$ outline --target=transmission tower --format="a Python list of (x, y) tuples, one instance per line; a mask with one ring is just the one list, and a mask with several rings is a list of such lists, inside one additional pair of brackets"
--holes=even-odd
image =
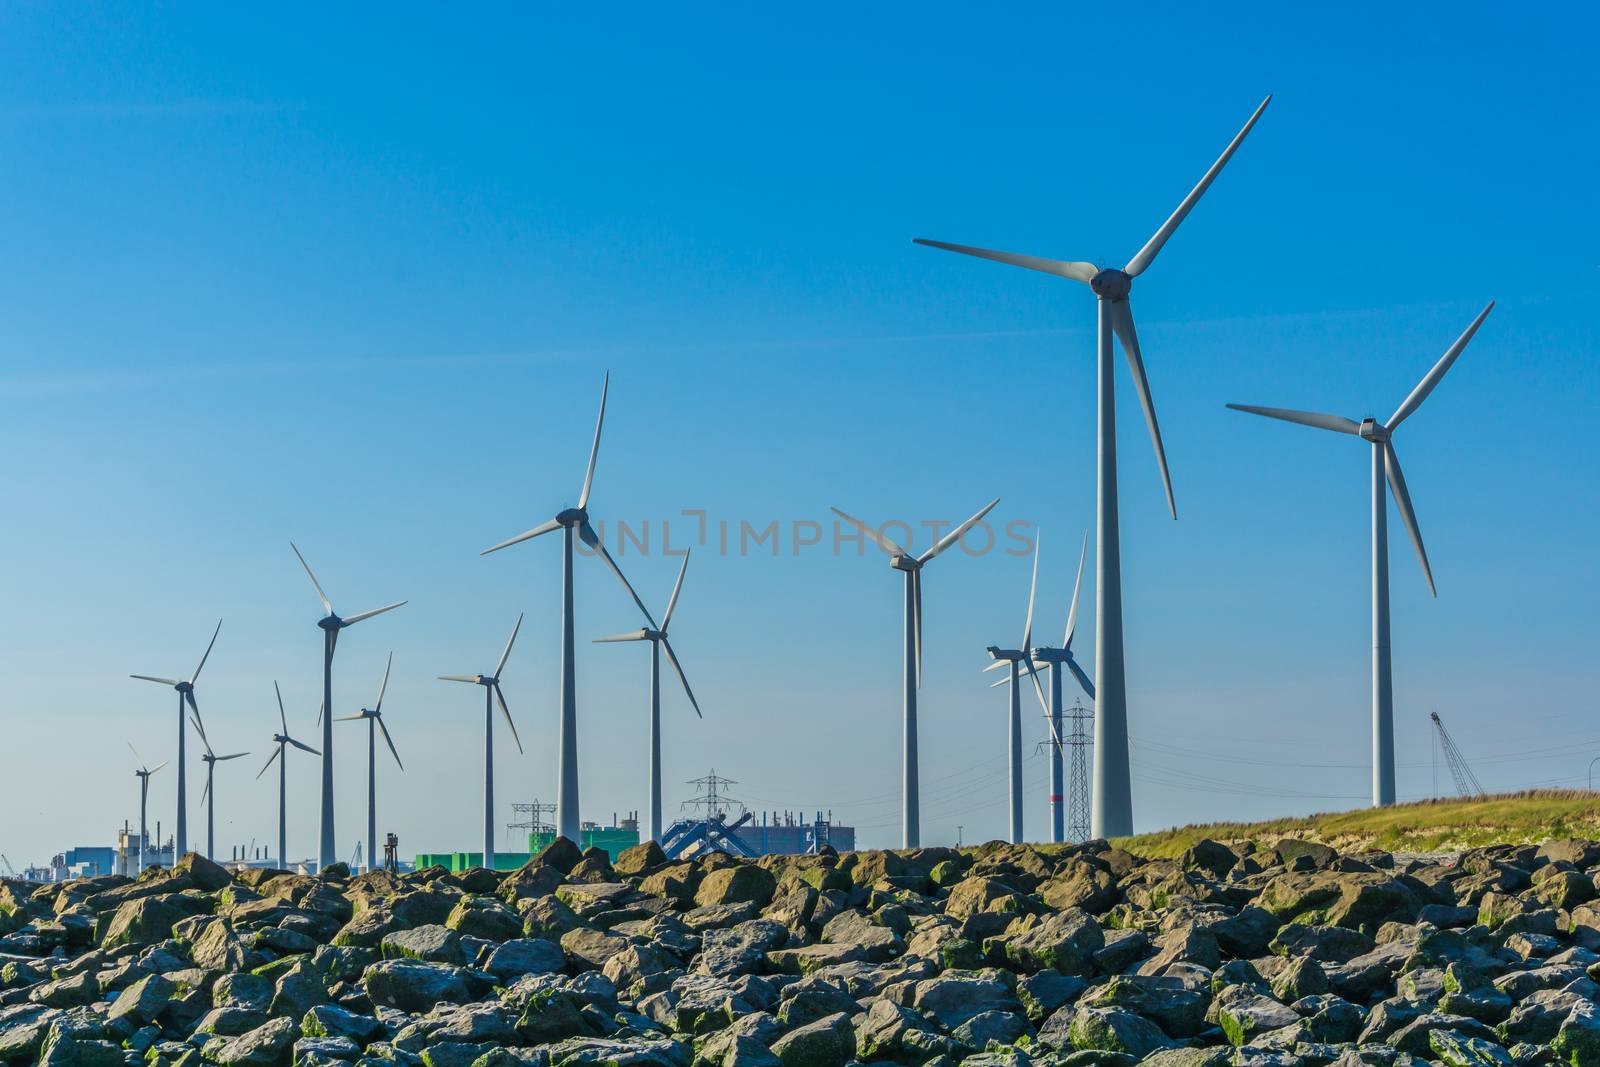
[(726, 819), (730, 808), (735, 806), (742, 812), (747, 810), (742, 802), (727, 796), (724, 787), (740, 784), (735, 781), (718, 776), (713, 769), (709, 775), (688, 781), (687, 784), (698, 787), (699, 793), (693, 798), (682, 803), (681, 808), (700, 810), (704, 819)]
[(1093, 712), (1083, 707), (1081, 701), (1075, 701), (1068, 713), (1071, 719), (1071, 731), (1063, 743), (1070, 747), (1070, 765), (1066, 836), (1067, 842), (1080, 843), (1089, 839), (1091, 831), (1091, 803), (1090, 799), (1089, 746), (1093, 743), (1089, 725), (1092, 721)]
[[(541, 834), (548, 835), (553, 838), (555, 833), (554, 819), (557, 805), (542, 803), (536, 798), (531, 802), (512, 803), (512, 807), (515, 818), (505, 826), (508, 833), (521, 830), (527, 835)], [(523, 841), (527, 842), (529, 838), (524, 836)]]
[(1437, 713), (1433, 712), (1429, 714), (1436, 731), (1436, 738), (1455, 783), (1458, 794), (1465, 797), (1483, 797), (1485, 793), (1463, 756), (1446, 729)]

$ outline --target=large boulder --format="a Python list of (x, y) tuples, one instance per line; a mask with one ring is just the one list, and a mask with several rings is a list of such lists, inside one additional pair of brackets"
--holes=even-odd
[(701, 907), (747, 903), (762, 907), (772, 899), (776, 886), (775, 879), (769, 870), (752, 864), (741, 864), (712, 871), (703, 877), (694, 895), (695, 903)]
[(367, 968), (362, 977), (362, 987), (373, 1004), (414, 1012), (430, 1011), (438, 1002), (466, 1003), (472, 997), (465, 970), (451, 965), (404, 959), (380, 961)]

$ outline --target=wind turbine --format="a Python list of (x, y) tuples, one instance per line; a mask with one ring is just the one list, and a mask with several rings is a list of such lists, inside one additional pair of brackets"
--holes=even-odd
[(138, 850), (138, 868), (135, 877), (144, 870), (147, 815), (147, 801), (149, 778), (165, 766), (165, 761), (152, 769), (146, 767), (142, 758), (129, 741), (129, 747), (139, 765), (135, 773), (140, 780), (140, 830)]
[(1431, 593), (1438, 596), (1408, 490), (1392, 440), (1393, 433), (1423, 402), (1453, 365), (1495, 305), (1492, 300), (1450, 347), (1393, 414), (1383, 424), (1370, 416), (1358, 422), (1339, 416), (1295, 410), (1228, 404), (1228, 408), (1359, 437), (1371, 446), (1370, 478), (1373, 657), (1372, 698), (1373, 806), (1388, 806), (1395, 801), (1387, 516), (1387, 492), (1392, 491), (1399, 514), (1415, 550)]
[(668, 659), (697, 715), (703, 717), (681, 666), (670, 644), (667, 632), (681, 588), (689, 554), (686, 550), (659, 629), (649, 613), (644, 612), (648, 627), (625, 633), (597, 639), (596, 643), (647, 641), (651, 644), (649, 747), (649, 763), (648, 840), (660, 841), (662, 825), (660, 726), (660, 654), (664, 649)]
[(905, 577), (904, 610), (903, 745), (902, 778), (903, 810), (903, 848), (920, 847), (920, 804), (918, 766), (917, 694), (921, 681), (922, 616), (921, 573), (924, 566), (958, 541), (1000, 502), (996, 498), (917, 558), (878, 530), (834, 507), (833, 511), (868, 537), (890, 556), (890, 566), (903, 572)]
[[(202, 795), (202, 803), (206, 805), (207, 837), (207, 848), (206, 855), (208, 859), (214, 859), (215, 850), (214, 839), (214, 771), (216, 762), (237, 759), (250, 753), (240, 752), (220, 756), (215, 754), (201, 730), (202, 742), (206, 751), (201, 757), (206, 765), (206, 785)], [(199, 728), (198, 720), (195, 727)]]
[(388, 731), (382, 720), (381, 707), (392, 665), (392, 652), (390, 652), (376, 702), (372, 708), (362, 708), (358, 714), (341, 717), (340, 721), (367, 720), (369, 727), (369, 756), (368, 761), (369, 777), (366, 857), (368, 870), (372, 870), (374, 851), (376, 844), (375, 793), (376, 758), (376, 733), (380, 730), (398, 766), (403, 771), (403, 766)]
[(1151, 436), (1170, 512), (1177, 518), (1166, 458), (1129, 303), (1132, 280), (1144, 272), (1236, 151), (1272, 98), (1269, 94), (1200, 181), (1138, 253), (1120, 270), (1081, 261), (1061, 261), (917, 238), (917, 243), (1034, 270), (1085, 284), (1096, 294), (1098, 307), (1098, 416), (1096, 626), (1096, 675), (1103, 695), (1096, 703), (1093, 790), (1093, 834), (1097, 837), (1126, 836), (1133, 831), (1123, 647), (1115, 414), (1115, 381), (1112, 364), (1113, 333), (1121, 342)]
[(534, 528), (484, 550), (479, 555), (485, 555), (559, 529), (564, 531), (561, 650), (562, 657), (560, 747), (558, 759), (557, 832), (575, 843), (581, 840), (579, 804), (576, 715), (574, 622), (573, 609), (573, 559), (575, 534), (599, 556), (627, 590), (640, 610), (648, 616), (643, 604), (591, 526), (587, 508), (593, 482), (609, 384), (608, 371), (603, 382), (599, 413), (585, 476), (576, 506), (562, 510), (553, 518)]
[(1061, 670), (1063, 666), (1069, 670), (1084, 693), (1093, 701), (1095, 697), (1095, 688), (1072, 654), (1081, 585), (1086, 555), (1087, 534), (1085, 534), (1070, 608), (1062, 645), (1056, 648), (1038, 646), (1032, 649), (1035, 663), (1049, 664), (1050, 670), (1050, 700), (1049, 719), (1052, 737), (1050, 767), (1050, 801), (1052, 842), (1063, 843), (1065, 834), (1063, 797), (1064, 781), (1060, 742), (1063, 711)]
[(286, 772), (286, 746), (291, 745), (313, 755), (322, 755), (319, 751), (289, 736), (281, 693), (275, 680), (274, 686), (280, 713), (281, 732), (274, 735), (273, 740), (277, 747), (257, 776), (257, 780), (269, 769), (276, 759), (279, 763), (280, 770), (279, 809), (279, 867), (286, 870), (286, 797), (287, 793)]
[(506, 664), (524, 616), (520, 615), (492, 675), (456, 675), (438, 676), (443, 680), (476, 684), (484, 687), (485, 703), (484, 740), (484, 829), (483, 867), (494, 871), (493, 749), (493, 706), (498, 702), (520, 754), (523, 750), (500, 687), (500, 676)]
[(175, 846), (179, 856), (187, 853), (186, 765), (185, 756), (185, 703), (192, 712), (194, 725), (204, 740), (204, 730), (194, 692), (194, 687), (214, 645), (222, 623), (220, 618), (212, 638), (193, 675), (187, 680), (183, 680), (135, 674), (129, 677), (169, 686), (177, 690), (179, 718), (177, 766), (177, 813)]
[[(1009, 667), (1008, 677), (996, 684), (1009, 684), (1009, 826), (1011, 843), (1021, 843), (1024, 839), (1023, 819), (1020, 675), (1019, 666), (1027, 670), (1040, 703), (1048, 717), (1050, 711), (1034, 666), (1031, 628), (1035, 601), (1040, 536), (1036, 530), (1030, 592), (1022, 640), (1017, 649), (1003, 649), (990, 645), (987, 650), (994, 661), (985, 671), (996, 669), (1004, 665)], [(1051, 721), (1052, 734), (1056, 734), (1056, 726)]]
[[(324, 631), (323, 684), (323, 710), (333, 708), (331, 672), (333, 658), (340, 630), (404, 605), (407, 601), (402, 601), (342, 618), (335, 613), (329, 600), (303, 556), (291, 540), (291, 546), (310, 579), (327, 614), (316, 624)], [(319, 870), (337, 862), (334, 815), (332, 745), (332, 715), (319, 713), (323, 736), (320, 831), (318, 862)]]

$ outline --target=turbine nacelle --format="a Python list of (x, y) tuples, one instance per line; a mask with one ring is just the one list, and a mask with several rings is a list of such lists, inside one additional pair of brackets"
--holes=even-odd
[(1005, 662), (1020, 662), (1028, 659), (1028, 653), (1021, 650), (1009, 650), (1001, 649), (996, 646), (988, 646), (987, 651), (994, 660)]
[(1381, 444), (1387, 442), (1390, 438), (1390, 430), (1373, 417), (1367, 417), (1360, 422), (1357, 432), (1359, 437), (1374, 444)]
[(325, 631), (336, 632), (343, 627), (344, 621), (338, 616), (334, 614), (329, 614), (318, 621), (317, 626)]
[(585, 507), (575, 507), (562, 510), (555, 517), (555, 521), (562, 526), (580, 526), (587, 522), (589, 516)]
[(1102, 269), (1087, 282), (1093, 292), (1101, 298), (1113, 301), (1126, 300), (1131, 292), (1132, 276), (1125, 271), (1113, 268)]
[(892, 568), (906, 572), (916, 572), (922, 568), (922, 562), (916, 557), (904, 554), (899, 554), (891, 557), (889, 563)]

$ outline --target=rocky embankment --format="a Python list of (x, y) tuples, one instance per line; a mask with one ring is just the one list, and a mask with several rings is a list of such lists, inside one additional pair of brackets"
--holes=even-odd
[(971, 849), (668, 862), (653, 845), (630, 850), (615, 865), (560, 840), (520, 871), (351, 875), (340, 866), (314, 878), (257, 869), (235, 876), (194, 855), (169, 872), (51, 884), (0, 883), (0, 1062), (119, 1067), (123, 1064), (492, 1067), (601, 1065), (837, 1067), (852, 1061), (931, 1065), (1132, 1064), (1220, 1067), (1224, 1064), (1469, 1065), (1600, 1064), (1600, 910), (1595, 880), (1600, 844), (1571, 841), (1467, 851), (1446, 864), (1373, 853), (1345, 855), (1294, 840), (1254, 853), (1201, 841), (1180, 859), (1144, 861), (1100, 842), (1059, 851), (997, 844)]

